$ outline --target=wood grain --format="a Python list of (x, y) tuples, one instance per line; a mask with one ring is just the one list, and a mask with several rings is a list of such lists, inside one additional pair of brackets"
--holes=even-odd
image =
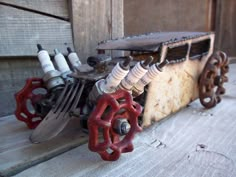
[(125, 31), (125, 35), (138, 34), (146, 33), (150, 32), (167, 31), (207, 31), (211, 30), (209, 23), (209, 11), (210, 9), (208, 5), (209, 0), (196, 1), (194, 0), (174, 0), (176, 1), (168, 0), (163, 1), (161, 0), (150, 0), (145, 3), (141, 0), (131, 0), (127, 1), (124, 1), (124, 14), (125, 18), (124, 21)]
[(0, 56), (37, 56), (37, 51), (36, 44), (41, 43), (45, 49), (47, 49), (52, 55), (54, 47), (60, 49), (63, 53), (67, 53), (66, 49), (67, 45), (73, 48), (73, 44), (71, 27), (70, 23), (50, 17), (45, 16), (29, 12), (11, 8), (6, 6), (0, 5), (0, 41)]
[(0, 176), (11, 176), (25, 169), (42, 162), (54, 157), (55, 156), (64, 152), (70, 150), (87, 141), (85, 134), (79, 131), (79, 120), (74, 119), (70, 122), (69, 127), (64, 131), (56, 138), (42, 144), (32, 144), (28, 139), (32, 131), (27, 128), (25, 124), (21, 122), (16, 120), (15, 116), (8, 116), (0, 119)]
[(236, 56), (236, 52), (235, 48), (236, 44), (236, 20), (235, 22), (236, 14), (236, 1), (234, 0), (228, 0), (226, 1), (217, 1), (217, 6), (216, 25), (216, 49), (225, 51), (229, 56), (234, 57)]
[(37, 58), (35, 57), (19, 57), (15, 58), (6, 58), (0, 59), (0, 91), (0, 116), (9, 115), (13, 114), (15, 110), (15, 104), (16, 106), (14, 95), (17, 92), (22, 89), (25, 84), (25, 82), (27, 78), (38, 77), (42, 77), (43, 73), (41, 67)]
[(73, 31), (75, 48), (79, 56), (83, 62), (86, 62), (88, 56), (95, 55), (96, 53), (96, 46), (100, 41), (123, 36), (123, 0), (118, 1), (112, 0), (86, 0), (80, 1), (72, 0), (72, 7), (73, 27)]
[(110, 176), (129, 177), (144, 177), (148, 176), (157, 177), (236, 177), (236, 168), (235, 164), (236, 160), (236, 128), (235, 110), (236, 98), (236, 64), (232, 64), (229, 76), (229, 83), (226, 84), (226, 94), (223, 98), (222, 102), (214, 108), (207, 110), (202, 107), (198, 100), (190, 104), (190, 106), (162, 121), (145, 130), (136, 136), (134, 142), (135, 148), (132, 153), (124, 153), (118, 161), (112, 162), (106, 162), (102, 160), (98, 154), (89, 151), (86, 144), (45, 162), (19, 173), (16, 177), (30, 177), (33, 175), (37, 177), (46, 176), (71, 176), (81, 177), (86, 176), (93, 177), (102, 176), (106, 177)]
[(69, 18), (68, 5), (68, 0), (30, 0), (0, 0), (0, 2), (10, 5), (18, 6), (19, 8), (22, 7), (31, 10), (35, 10), (36, 12), (40, 12), (48, 14), (50, 14), (67, 19)]

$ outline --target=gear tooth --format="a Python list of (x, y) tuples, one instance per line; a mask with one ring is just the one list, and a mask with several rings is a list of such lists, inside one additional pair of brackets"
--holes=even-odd
[(123, 154), (124, 153), (131, 152), (134, 150), (134, 147), (132, 143), (128, 143), (130, 144), (126, 145), (126, 147), (122, 149)]

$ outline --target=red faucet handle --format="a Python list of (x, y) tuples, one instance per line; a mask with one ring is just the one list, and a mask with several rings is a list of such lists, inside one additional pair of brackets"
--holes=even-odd
[[(97, 103), (97, 106), (91, 114), (88, 120), (89, 136), (89, 143), (88, 145), (90, 150), (99, 153), (103, 160), (114, 161), (120, 157), (121, 153), (130, 152), (133, 150), (133, 146), (132, 141), (136, 133), (142, 130), (138, 123), (138, 117), (142, 111), (142, 107), (138, 103), (134, 102), (130, 93), (123, 90), (119, 90), (114, 93), (110, 94), (105, 94), (101, 96)], [(99, 131), (101, 131), (103, 138), (103, 142), (100, 142)]]
[(225, 89), (223, 86), (224, 83), (228, 81), (228, 77), (225, 75), (228, 73), (229, 69), (229, 60), (227, 56), (224, 52), (220, 51), (218, 51), (213, 55), (209, 58), (206, 64), (200, 77), (199, 84), (199, 98), (202, 105), (207, 108), (211, 108), (215, 106), (221, 101), (221, 95), (225, 93)]
[(45, 97), (46, 94), (37, 94), (33, 92), (37, 89), (42, 89), (46, 90), (46, 89), (43, 84), (43, 80), (40, 78), (28, 78), (25, 85), (20, 91), (15, 94), (16, 104), (16, 108), (15, 115), (18, 120), (25, 122), (28, 127), (28, 128), (32, 129), (36, 128), (43, 118), (44, 117), (41, 117), (35, 113), (35, 108), (34, 110), (35, 103)]

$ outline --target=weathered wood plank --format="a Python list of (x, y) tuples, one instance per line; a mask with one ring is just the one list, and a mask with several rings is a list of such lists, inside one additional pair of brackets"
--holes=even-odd
[(42, 77), (43, 73), (41, 67), (37, 58), (35, 57), (18, 57), (16, 58), (10, 58), (12, 59), (6, 58), (0, 59), (0, 99), (0, 116), (8, 115), (12, 114), (15, 110), (15, 101), (14, 94), (24, 87), (24, 85), (27, 78), (36, 77)]
[(29, 12), (1, 5), (0, 6), (0, 42), (0, 56), (35, 56), (37, 53), (36, 44), (41, 43), (52, 55), (54, 47), (60, 50), (64, 53), (66, 53), (66, 47), (69, 46), (73, 47), (72, 33), (71, 28), (71, 24), (68, 22), (50, 17)]
[(111, 0), (111, 11), (112, 15), (111, 13), (112, 21), (112, 29), (111, 33), (112, 33), (111, 39), (116, 39), (114, 38), (122, 37), (124, 34), (124, 22), (123, 5), (124, 5), (123, 0), (119, 1), (115, 0)]
[(81, 1), (72, 0), (72, 6), (73, 28), (73, 32), (75, 48), (82, 61), (86, 62), (87, 57), (96, 54), (96, 50), (97, 43), (103, 40), (107, 40), (113, 37), (119, 37), (123, 36), (123, 12), (122, 8), (123, 0), (118, 1), (106, 0), (79, 0)]
[(198, 101), (193, 102), (190, 106), (162, 121), (152, 126), (136, 136), (134, 144), (136, 149), (131, 153), (123, 154), (119, 160), (114, 162), (105, 162), (95, 153), (89, 152), (86, 144), (52, 159), (46, 162), (40, 164), (18, 174), (17, 177), (46, 176), (74, 176), (78, 177), (87, 176), (93, 177), (102, 176), (125, 176), (134, 177), (138, 176), (179, 177), (231, 177), (236, 176), (236, 168), (235, 164), (236, 158), (236, 128), (235, 130), (236, 122), (235, 116), (236, 112), (234, 105), (236, 104), (236, 64), (232, 64), (229, 76), (230, 80), (226, 85), (227, 92), (221, 103), (214, 108), (209, 110), (204, 109)]
[(236, 56), (236, 52), (235, 48), (236, 44), (236, 20), (235, 22), (236, 16), (236, 1), (234, 0), (228, 0), (224, 1), (217, 1), (217, 6), (216, 25), (216, 49), (225, 51), (230, 56)]
[(144, 3), (142, 0), (130, 0), (128, 1), (124, 1), (124, 14), (125, 18), (124, 21), (125, 31), (125, 35), (140, 34), (149, 32), (166, 31), (207, 31), (211, 30), (209, 23), (210, 22), (209, 17), (209, 12), (212, 8), (208, 5), (210, 0), (194, 1), (196, 0), (178, 0), (174, 1), (170, 0), (150, 0)]
[[(124, 18), (123, 7), (124, 5), (123, 0), (119, 1), (115, 0), (111, 0), (111, 4), (112, 22), (112, 29), (111, 34), (112, 32), (111, 39), (113, 39), (118, 38), (124, 36)], [(112, 56), (119, 56), (123, 55), (123, 52), (121, 51), (112, 51)]]
[(32, 130), (27, 129), (25, 124), (21, 122), (16, 120), (15, 116), (9, 116), (0, 119), (0, 176), (10, 176), (15, 174), (25, 169), (54, 157), (55, 156), (78, 146), (83, 143), (87, 142), (87, 136), (83, 133), (78, 130), (79, 125), (79, 120), (74, 119), (68, 126), (66, 130), (58, 137), (42, 144), (32, 144), (28, 138), (32, 131)]
[(21, 7), (26, 8), (31, 10), (35, 10), (36, 12), (40, 12), (48, 14), (51, 14), (56, 16), (66, 18), (64, 19), (69, 19), (68, 4), (68, 0), (30, 0), (0, 0), (0, 2), (10, 5), (12, 5)]

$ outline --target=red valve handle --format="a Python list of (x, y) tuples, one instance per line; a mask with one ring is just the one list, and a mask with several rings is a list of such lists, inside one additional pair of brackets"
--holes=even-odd
[(46, 90), (44, 86), (43, 85), (43, 80), (40, 78), (28, 78), (26, 81), (26, 83), (22, 90), (21, 90), (15, 94), (16, 104), (16, 108), (15, 115), (18, 120), (25, 122), (28, 127), (28, 128), (32, 129), (36, 128), (38, 124), (44, 119), (35, 113), (30, 112), (30, 111), (27, 106), (27, 101), (29, 100), (32, 105), (32, 107), (34, 107), (36, 102), (43, 98), (46, 95), (42, 94), (34, 94), (33, 91), (37, 89), (42, 88)]
[[(114, 93), (102, 95), (98, 101), (95, 110), (91, 114), (88, 120), (89, 136), (89, 142), (88, 146), (91, 151), (98, 152), (103, 160), (114, 161), (118, 159), (122, 153), (130, 152), (133, 150), (133, 146), (132, 141), (134, 137), (135, 133), (139, 132), (143, 129), (138, 125), (138, 117), (142, 111), (142, 107), (137, 103), (133, 101), (130, 93), (123, 90), (119, 90)], [(127, 120), (131, 126), (129, 132), (125, 135), (123, 139), (120, 139), (120, 135), (115, 132), (113, 127), (116, 120), (121, 118)], [(99, 130), (102, 130), (104, 141), (99, 143)], [(108, 151), (109, 149), (114, 152), (109, 153)]]
[(220, 96), (225, 93), (225, 89), (223, 86), (224, 82), (228, 82), (228, 77), (225, 75), (228, 73), (229, 69), (229, 60), (227, 56), (224, 52), (220, 51), (218, 51), (208, 59), (208, 60), (200, 77), (199, 84), (199, 98), (202, 105), (207, 108), (211, 108), (215, 106), (221, 101), (221, 97)]

